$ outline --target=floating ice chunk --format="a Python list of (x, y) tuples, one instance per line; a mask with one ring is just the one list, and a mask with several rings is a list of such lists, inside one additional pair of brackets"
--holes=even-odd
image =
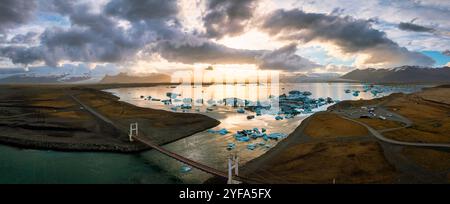
[(239, 141), (242, 142), (246, 142), (250, 141), (250, 138), (248, 136), (244, 136), (244, 137), (235, 138)]
[(312, 93), (308, 91), (307, 91), (303, 92), (304, 97), (305, 96), (309, 96), (313, 94)]
[(220, 130), (217, 132), (221, 135), (225, 135), (229, 133), (231, 133), (226, 129), (224, 128)]
[(225, 135), (229, 133), (231, 133), (225, 128), (223, 128), (219, 130), (215, 130), (211, 129), (207, 130), (207, 132), (215, 134)]
[(248, 144), (247, 147), (248, 150), (252, 150), (256, 149), (256, 144)]
[(236, 145), (237, 144), (232, 143), (228, 143), (227, 146), (227, 150), (231, 150), (235, 149)]
[(192, 109), (192, 106), (189, 104), (183, 104), (179, 107), (184, 110), (188, 109)]
[(285, 115), (285, 119), (290, 119), (294, 118), (294, 115), (288, 114), (289, 115)]
[(172, 101), (170, 100), (162, 100), (161, 102), (165, 104), (166, 105), (171, 105), (172, 103)]
[(191, 98), (184, 98), (183, 101), (185, 103), (192, 103), (193, 99)]
[(182, 173), (187, 173), (191, 171), (193, 169), (191, 167), (187, 166), (182, 166), (180, 170)]
[(268, 135), (269, 140), (270, 139), (272, 139), (276, 140), (281, 139), (286, 137), (286, 134), (282, 133), (272, 133)]
[(251, 135), (253, 139), (258, 139), (256, 138), (265, 137), (263, 136), (267, 134), (262, 133), (252, 133), (252, 135)]
[(168, 93), (167, 91), (166, 96), (172, 99), (174, 99), (178, 97), (179, 95), (180, 97), (180, 94), (169, 92)]
[(329, 102), (329, 104), (334, 102), (332, 98), (331, 97), (327, 97), (326, 100), (328, 104)]
[(302, 95), (302, 92), (295, 90), (291, 91), (289, 91), (289, 95)]
[(211, 99), (210, 99), (206, 102), (210, 105), (217, 103), (213, 100)]
[(237, 132), (234, 136), (237, 141), (243, 142), (247, 142), (251, 139), (249, 137), (243, 134), (238, 132), (238, 134)]

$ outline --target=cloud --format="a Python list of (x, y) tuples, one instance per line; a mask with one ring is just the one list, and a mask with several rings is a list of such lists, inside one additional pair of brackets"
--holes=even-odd
[(420, 53), (407, 50), (388, 38), (384, 32), (372, 28), (371, 24), (369, 20), (359, 20), (348, 16), (344, 17), (315, 13), (306, 13), (298, 9), (286, 10), (281, 9), (273, 12), (264, 19), (261, 25), (261, 29), (276, 37), (283, 40), (307, 42), (314, 41), (329, 43), (338, 46), (341, 52), (355, 54), (365, 54), (365, 58), (360, 58), (359, 62), (363, 65), (380, 65), (384, 66), (415, 65), (431, 66), (434, 62), (432, 59)]
[(176, 0), (135, 0), (131, 1), (127, 0), (113, 0), (107, 4), (105, 10), (107, 14), (114, 16), (119, 16), (130, 21), (146, 21), (158, 19), (163, 19), (172, 18), (176, 16), (178, 12), (178, 8)]
[[(434, 61), (423, 54), (411, 51), (399, 45), (388, 37), (385, 32), (372, 28), (370, 20), (359, 20), (342, 15), (352, 10), (345, 5), (354, 3), (348, 3), (331, 13), (339, 16), (316, 13), (307, 13), (298, 9), (269, 11), (269, 15), (260, 22), (260, 10), (263, 4), (259, 4), (259, 0), (213, 0), (195, 1), (196, 8), (203, 9), (199, 3), (203, 2), (206, 10), (202, 11), (195, 18), (198, 25), (194, 28), (184, 25), (183, 16), (180, 12), (180, 2), (173, 0), (101, 0), (97, 1), (87, 0), (71, 1), (49, 0), (3, 0), (0, 9), (0, 59), (9, 58), (13, 63), (27, 65), (45, 63), (49, 66), (56, 66), (63, 62), (83, 62), (88, 64), (103, 63), (111, 63), (123, 65), (141, 60), (149, 54), (161, 56), (170, 62), (224, 64), (254, 64), (263, 69), (275, 69), (287, 71), (307, 71), (321, 66), (296, 54), (298, 43), (319, 42), (323, 45), (336, 45), (341, 53), (358, 56), (357, 63), (365, 65), (374, 65), (393, 66), (406, 64), (417, 65), (431, 65)], [(249, 48), (237, 49), (244, 45), (227, 47), (218, 43), (232, 36), (239, 38), (251, 25), (253, 30), (264, 31), (273, 37), (277, 47), (281, 44), (288, 45), (274, 50), (253, 50)], [(442, 22), (437, 25), (425, 22), (441, 30)], [(397, 24), (393, 23), (391, 29), (401, 32), (396, 28)], [(61, 23), (52, 22), (56, 19), (65, 22)], [(392, 22), (401, 22), (397, 18)], [(28, 24), (32, 19), (33, 25)]]
[(295, 44), (288, 45), (279, 49), (273, 51), (265, 50), (255, 50), (235, 49), (224, 46), (210, 41), (197, 39), (188, 41), (175, 43), (171, 41), (166, 41), (159, 44), (156, 49), (161, 56), (167, 60), (189, 64), (199, 63), (220, 64), (254, 64), (263, 69), (289, 71), (308, 71), (322, 66), (295, 54), (297, 48)]
[(203, 18), (205, 29), (206, 27), (206, 34), (208, 37), (215, 38), (219, 39), (227, 35), (230, 36), (235, 36), (242, 33), (246, 26), (249, 21), (253, 16), (258, 0), (207, 0), (207, 9), (206, 13)]
[(169, 41), (165, 41), (158, 44), (156, 51), (164, 58), (168, 60), (173, 61), (189, 64), (198, 63), (209, 63), (213, 64), (217, 63), (224, 64), (254, 64), (256, 56), (260, 55), (262, 51), (258, 51), (235, 49), (231, 48), (215, 43), (206, 40), (196, 39), (195, 38), (190, 41), (179, 42)]
[(401, 22), (398, 26), (399, 29), (407, 31), (420, 32), (427, 32), (432, 33), (436, 30), (433, 28), (431, 28), (416, 24), (412, 23), (405, 22)]
[(33, 44), (37, 42), (38, 38), (38, 33), (34, 32), (29, 32), (25, 34), (18, 34), (13, 37), (12, 38), (9, 43), (16, 44)]
[(2, 0), (0, 7), (0, 33), (5, 32), (5, 30), (16, 26), (20, 24), (23, 24), (30, 20), (36, 8), (36, 2), (33, 0)]
[(354, 67), (350, 66), (341, 65), (337, 65), (329, 64), (330, 65), (326, 65), (324, 70), (321, 71), (323, 71), (331, 73), (346, 73), (351, 71), (355, 69)]
[[(2, 48), (1, 56), (8, 57), (15, 63), (23, 64), (27, 65), (36, 62), (44, 61), (48, 66), (57, 66), (60, 61), (103, 62), (119, 63), (134, 58), (138, 52), (144, 48), (149, 43), (154, 42), (162, 38), (171, 38), (175, 39), (179, 32), (177, 28), (173, 28), (167, 23), (176, 15), (177, 9), (176, 1), (155, 0), (139, 1), (134, 1), (112, 0), (105, 7), (105, 9), (98, 13), (91, 12), (90, 4), (68, 1), (51, 1), (50, 5), (47, 9), (68, 17), (71, 24), (69, 28), (49, 27), (40, 35), (40, 45), (28, 48), (24, 47), (10, 47)], [(128, 29), (121, 27), (117, 21), (121, 19), (129, 21), (132, 26)]]
[(257, 58), (261, 61), (259, 67), (263, 69), (279, 70), (292, 71), (308, 71), (316, 68), (323, 67), (294, 53), (297, 51), (297, 44), (290, 44), (274, 51), (266, 52)]
[(0, 56), (6, 57), (10, 59), (14, 64), (22, 64), (27, 65), (32, 63), (38, 61), (44, 60), (45, 56), (45, 55), (43, 51), (40, 47), (34, 47), (30, 48), (22, 46), (8, 46), (10, 47), (6, 47), (0, 48)]

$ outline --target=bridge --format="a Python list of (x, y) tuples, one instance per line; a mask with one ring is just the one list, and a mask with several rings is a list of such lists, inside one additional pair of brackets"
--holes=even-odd
[[(179, 161), (185, 164), (210, 174), (216, 176), (227, 179), (230, 177), (228, 173), (209, 166), (203, 164), (190, 159), (170, 151), (154, 143), (140, 131), (139, 133), (136, 126), (136, 129), (132, 129), (137, 133), (130, 135), (130, 140), (134, 140), (140, 142), (161, 153)], [(108, 124), (114, 127), (120, 131), (124, 132), (123, 128), (121, 128), (111, 120), (106, 117), (93, 109), (89, 106), (85, 104), (74, 95), (69, 95), (72, 99), (87, 111), (95, 117)], [(244, 183), (255, 184), (262, 183), (260, 181), (235, 175), (232, 179)]]

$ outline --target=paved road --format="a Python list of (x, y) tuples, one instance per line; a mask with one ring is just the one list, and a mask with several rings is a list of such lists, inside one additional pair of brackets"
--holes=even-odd
[[(405, 142), (394, 140), (384, 137), (381, 133), (367, 125), (366, 124), (356, 120), (344, 116), (340, 116), (343, 118), (359, 124), (362, 125), (368, 129), (370, 133), (380, 140), (391, 144), (408, 146), (423, 147), (429, 147), (446, 148), (450, 148), (450, 144), (429, 143), (421, 143), (409, 142)], [(401, 127), (404, 128), (406, 127)]]
[(113, 122), (101, 114), (97, 112), (93, 109), (82, 102), (76, 97), (73, 95), (69, 95), (71, 98), (86, 110), (90, 113), (96, 117), (109, 124), (115, 127), (116, 127)]

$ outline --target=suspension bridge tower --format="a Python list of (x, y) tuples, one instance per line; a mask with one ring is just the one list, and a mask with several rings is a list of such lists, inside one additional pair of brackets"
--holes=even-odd
[(239, 157), (238, 159), (237, 155), (231, 155), (228, 160), (228, 177), (227, 184), (235, 184), (239, 183), (237, 181), (233, 180), (233, 172), (234, 170), (234, 175), (237, 176), (239, 175), (239, 168), (238, 166), (239, 162)]
[(130, 124), (129, 137), (129, 141), (132, 142), (134, 141), (133, 137), (137, 137), (138, 135), (138, 123), (132, 123)]

